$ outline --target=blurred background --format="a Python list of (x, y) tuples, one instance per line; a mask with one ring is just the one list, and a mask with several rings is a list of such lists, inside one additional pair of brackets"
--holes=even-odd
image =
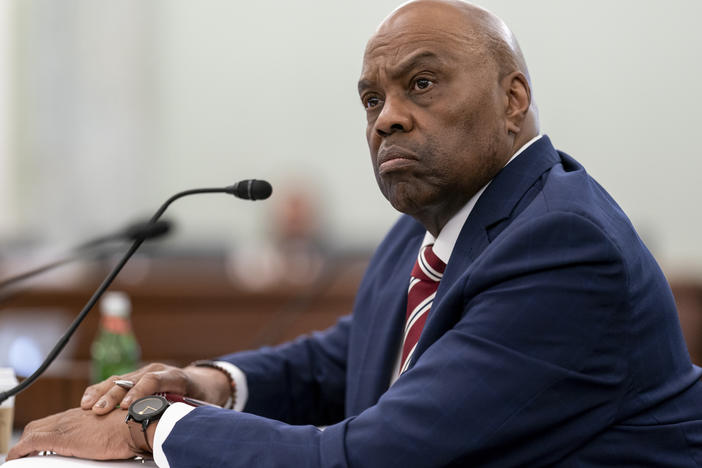
[[(355, 91), (365, 43), (380, 21), (399, 3), (392, 0), (261, 2), (222, 0), (119, 0), (3, 0), (0, 4), (0, 279), (63, 256), (73, 245), (149, 216), (171, 194), (187, 188), (229, 185), (243, 178), (270, 180), (275, 194), (265, 202), (246, 202), (215, 194), (179, 201), (166, 214), (177, 227), (166, 240), (146, 245), (113, 286), (131, 297), (133, 325), (145, 360), (166, 360), (177, 364), (242, 348), (280, 342), (302, 332), (329, 325), (349, 309), (367, 257), (398, 216), (376, 189), (364, 136), (365, 116)], [(699, 0), (646, 1), (570, 0), (485, 0), (478, 3), (502, 17), (517, 35), (529, 64), (543, 129), (557, 147), (581, 161), (626, 211), (673, 284), (691, 354), (696, 361), (702, 329), (702, 250), (699, 246), (702, 156), (698, 139), (702, 88), (699, 84), (702, 4)], [(31, 371), (81, 307), (124, 247), (116, 245), (0, 294), (0, 366), (11, 365), (21, 377)], [(89, 349), (98, 325), (98, 313), (91, 315), (47, 378), (31, 392), (52, 392), (56, 401), (31, 410), (18, 399), (17, 423), (75, 404), (88, 378)]]

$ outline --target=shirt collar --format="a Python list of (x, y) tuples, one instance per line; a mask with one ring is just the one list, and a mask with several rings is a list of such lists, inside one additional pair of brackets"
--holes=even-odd
[[(437, 238), (427, 231), (422, 243), (422, 247), (429, 244), (434, 244), (432, 249), (438, 258), (447, 264), (456, 243), (461, 230), (472, 210), (480, 197), (491, 181), (484, 186), (472, 197), (468, 201), (446, 224), (442, 229)], [(505, 165), (506, 166), (522, 153), (543, 135), (540, 134), (530, 140), (517, 150)]]

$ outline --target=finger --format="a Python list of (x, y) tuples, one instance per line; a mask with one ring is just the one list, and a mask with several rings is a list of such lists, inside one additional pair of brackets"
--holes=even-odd
[[(119, 401), (120, 401), (128, 391), (114, 385), (116, 380), (128, 380), (134, 382), (138, 382), (142, 377), (150, 372), (159, 371), (168, 367), (159, 363), (152, 363), (137, 370), (120, 376), (113, 376), (104, 381), (87, 388), (81, 401), (81, 409), (92, 409), (95, 414), (102, 415), (106, 414), (114, 409)], [(124, 409), (128, 409), (128, 402), (120, 406)], [(131, 400), (138, 398), (132, 396)]]
[(33, 434), (29, 436), (23, 436), (20, 440), (8, 453), (6, 457), (6, 461), (9, 461), (15, 459), (38, 454), (43, 448), (38, 447), (36, 443), (41, 443), (41, 441), (37, 441), (37, 439)]
[(103, 381), (87, 387), (82, 397), (80, 405), (82, 409), (92, 409), (99, 400), (102, 397), (113, 388), (115, 380), (129, 380), (135, 382), (145, 373), (163, 369), (165, 366), (159, 363), (153, 363), (132, 372), (118, 376), (113, 376)]
[(160, 392), (168, 392), (177, 393), (182, 395), (186, 394), (187, 384), (187, 375), (181, 369), (172, 367), (162, 370), (148, 373), (143, 376), (127, 394), (120, 403), (120, 407), (127, 407), (138, 398)]
[(118, 401), (119, 403), (128, 391), (112, 382), (112, 386), (106, 391), (92, 407), (93, 412), (99, 415), (103, 415), (108, 413), (117, 407)]
[(157, 372), (152, 372), (144, 374), (140, 380), (136, 383), (132, 389), (130, 389), (120, 402), (120, 407), (127, 407), (134, 401), (145, 396), (155, 394), (153, 393), (168, 391), (161, 388), (162, 382), (161, 374), (168, 371), (159, 371)]
[(114, 375), (103, 381), (86, 388), (82, 397), (80, 405), (81, 408), (87, 410), (92, 408), (96, 405), (100, 398), (113, 389), (116, 380), (128, 380), (135, 381), (143, 370), (138, 370), (133, 372), (119, 376), (118, 375)]
[(96, 384), (90, 386), (86, 388), (82, 397), (80, 405), (82, 409), (91, 409), (104, 394), (114, 386), (113, 381), (114, 377), (111, 378)]

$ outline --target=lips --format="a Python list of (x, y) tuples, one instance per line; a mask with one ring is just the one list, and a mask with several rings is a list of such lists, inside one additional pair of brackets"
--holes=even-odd
[(384, 148), (379, 151), (377, 156), (378, 174), (383, 175), (395, 171), (403, 170), (415, 165), (418, 159), (414, 153), (406, 149), (395, 146), (392, 146), (388, 148)]

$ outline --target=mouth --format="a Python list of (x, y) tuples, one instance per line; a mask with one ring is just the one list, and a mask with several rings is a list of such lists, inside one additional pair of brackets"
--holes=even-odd
[(415, 165), (418, 159), (416, 155), (410, 151), (396, 146), (392, 146), (385, 149), (381, 149), (378, 154), (377, 159), (378, 174), (382, 176), (388, 173), (397, 171), (404, 170)]

